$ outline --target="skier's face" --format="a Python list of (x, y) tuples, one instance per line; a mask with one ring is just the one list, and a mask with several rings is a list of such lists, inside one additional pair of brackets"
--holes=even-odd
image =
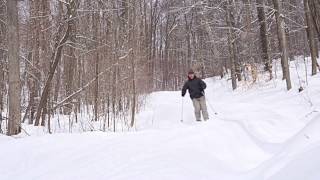
[(190, 74), (188, 74), (188, 76), (190, 79), (194, 79), (194, 74), (192, 73)]

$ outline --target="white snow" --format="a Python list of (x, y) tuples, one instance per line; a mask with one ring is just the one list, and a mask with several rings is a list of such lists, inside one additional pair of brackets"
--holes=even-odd
[[(182, 101), (180, 92), (157, 92), (149, 95), (147, 106), (137, 117), (137, 124), (133, 132), (110, 133), (96, 132), (66, 134), (62, 133), (47, 135), (42, 134), (23, 137), (10, 138), (5, 136), (0, 136), (0, 180), (68, 180), (72, 179), (85, 180), (105, 179), (110, 180), (199, 180), (320, 180), (320, 75), (309, 76), (307, 88), (304, 78), (303, 66), (299, 67), (300, 83), (304, 86), (305, 90), (298, 94), (299, 81), (294, 64), (290, 63), (293, 86), (292, 91), (286, 91), (285, 82), (278, 79), (270, 82), (265, 82), (261, 77), (256, 85), (240, 84), (240, 88), (234, 92), (230, 89), (230, 82), (216, 78), (206, 79), (208, 87), (206, 94), (210, 116), (210, 121), (198, 123), (194, 121), (193, 109), (189, 97), (184, 97), (183, 124), (181, 120), (181, 105)], [(218, 111), (218, 115), (214, 115), (214, 111)]]

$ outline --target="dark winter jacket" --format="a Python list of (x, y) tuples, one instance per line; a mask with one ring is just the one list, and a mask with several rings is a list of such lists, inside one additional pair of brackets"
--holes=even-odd
[(198, 98), (204, 96), (204, 90), (206, 87), (206, 83), (199, 78), (197, 78), (196, 76), (192, 79), (190, 79), (186, 82), (185, 83), (182, 89), (182, 96), (185, 96), (186, 92), (187, 89), (188, 91), (191, 99)]

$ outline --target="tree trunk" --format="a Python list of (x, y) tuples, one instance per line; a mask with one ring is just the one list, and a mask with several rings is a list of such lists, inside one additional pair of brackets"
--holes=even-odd
[[(2, 125), (2, 121), (3, 119), (2, 114), (4, 110), (4, 97), (6, 94), (6, 89), (5, 74), (4, 67), (5, 69), (4, 63), (6, 58), (5, 52), (2, 50), (0, 50), (0, 133), (3, 133), (1, 125)], [(0, 33), (1, 35), (5, 33), (5, 28), (1, 26), (0, 27)], [(4, 13), (1, 8), (0, 6), (0, 13)], [(1, 38), (2, 43), (5, 39), (6, 38)], [(2, 37), (4, 37), (3, 35)]]
[(286, 79), (287, 89), (288, 90), (290, 90), (292, 88), (291, 84), (289, 67), (288, 60), (288, 51), (287, 40), (285, 31), (285, 27), (284, 16), (282, 13), (282, 8), (280, 3), (279, 0), (273, 0), (275, 10), (276, 10), (275, 14), (277, 23), (278, 36), (280, 49), (281, 53), (281, 58), (283, 73), (283, 78)]
[[(2, 121), (3, 119), (2, 115), (4, 108), (4, 97), (6, 93), (6, 83), (5, 85), (4, 66), (5, 56), (3, 51), (1, 49), (0, 52), (0, 133), (3, 133), (1, 125), (2, 125)], [(2, 30), (1, 28), (0, 31)]]
[[(94, 67), (94, 71), (96, 78), (94, 84), (94, 89), (93, 93), (94, 97), (94, 121), (96, 121), (97, 122), (99, 118), (98, 119), (99, 102), (98, 104), (99, 94), (99, 57), (100, 59), (99, 54), (98, 46), (99, 46), (98, 43), (95, 47), (94, 58), (95, 56)], [(97, 43), (99, 40), (99, 28), (100, 28), (99, 24), (100, 18), (100, 14), (96, 13), (93, 13), (92, 18), (92, 30), (94, 34), (94, 39)]]
[(265, 70), (269, 72), (270, 76), (270, 81), (272, 78), (272, 64), (270, 61), (270, 59), (268, 49), (268, 44), (267, 29), (265, 13), (265, 4), (264, 0), (256, 0), (257, 6), (257, 10), (259, 23), (260, 25), (260, 40), (262, 52), (261, 54), (263, 61), (265, 65)]
[(315, 36), (312, 18), (311, 15), (309, 6), (308, 1), (309, 0), (304, 0), (304, 7), (306, 22), (307, 28), (306, 28), (309, 45), (311, 55), (312, 65), (312, 75), (316, 75), (317, 71), (317, 51), (318, 51), (316, 47), (315, 40), (316, 37)]
[(229, 53), (230, 53), (229, 57), (230, 61), (232, 86), (232, 87), (234, 91), (237, 87), (236, 71), (235, 66), (235, 41), (234, 32), (232, 24), (233, 24), (232, 21), (231, 16), (232, 18), (232, 8), (231, 8), (233, 3), (232, 0), (228, 0), (227, 11), (227, 17), (228, 35)]
[[(66, 16), (67, 28), (61, 40), (60, 41), (57, 37), (56, 43), (54, 47), (54, 51), (51, 58), (52, 59), (52, 63), (51, 63), (49, 72), (48, 77), (46, 81), (44, 89), (41, 96), (40, 102), (38, 106), (37, 111), (35, 122), (35, 126), (39, 126), (40, 122), (40, 118), (46, 109), (47, 101), (49, 93), (52, 80), (54, 76), (55, 71), (59, 62), (61, 58), (62, 52), (64, 45), (67, 41), (69, 39), (71, 28), (72, 21), (74, 21), (73, 17), (74, 17), (76, 10), (76, 5), (77, 1), (70, 1), (70, 3), (66, 5), (68, 10)], [(57, 36), (59, 36), (63, 30), (63, 25), (60, 25), (58, 31)], [(42, 125), (45, 122), (41, 122)]]
[(36, 112), (36, 106), (37, 106), (39, 102), (40, 90), (41, 84), (40, 86), (41, 80), (41, 73), (39, 70), (41, 69), (40, 60), (40, 51), (41, 47), (40, 44), (41, 26), (41, 21), (39, 17), (41, 12), (40, 6), (42, 2), (38, 1), (31, 1), (30, 14), (33, 17), (30, 22), (31, 24), (30, 29), (32, 36), (31, 44), (31, 48), (32, 52), (29, 55), (31, 56), (27, 59), (31, 60), (33, 66), (31, 72), (35, 75), (36, 79), (31, 79), (29, 88), (30, 94), (30, 99), (29, 103), (30, 109), (30, 114), (28, 122), (29, 124), (33, 124), (34, 118), (34, 116)]
[(138, 50), (137, 45), (138, 47), (137, 36), (135, 35), (135, 31), (139, 29), (136, 25), (136, 3), (134, 0), (130, 2), (132, 7), (131, 6), (129, 13), (130, 13), (129, 26), (130, 24), (132, 28), (131, 29), (129, 32), (129, 40), (131, 40), (129, 46), (132, 50), (130, 54), (131, 67), (132, 85), (132, 89), (131, 93), (132, 99), (131, 98), (132, 103), (131, 108), (131, 118), (130, 127), (133, 127), (135, 122), (136, 104), (137, 104), (136, 99), (136, 58)]
[(21, 133), (21, 116), (20, 97), (21, 93), (20, 80), (20, 75), (19, 52), (19, 38), (18, 17), (18, 13), (17, 0), (8, 0), (7, 2), (8, 26), (7, 24), (8, 30), (8, 39), (11, 41), (8, 41), (8, 54), (9, 70), (8, 74), (9, 82), (9, 113), (8, 130), (7, 135), (15, 135)]
[(320, 10), (319, 12), (320, 6), (320, 0), (308, 0), (310, 11), (311, 9), (311, 15), (314, 22), (316, 31), (318, 35), (318, 40), (320, 40)]

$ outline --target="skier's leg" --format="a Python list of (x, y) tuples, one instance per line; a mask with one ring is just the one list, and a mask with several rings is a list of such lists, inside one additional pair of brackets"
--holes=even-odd
[(196, 98), (194, 98), (193, 100), (192, 98), (193, 103), (195, 116), (197, 121), (201, 121), (200, 106), (200, 99)]
[(200, 106), (203, 118), (205, 119), (203, 120), (208, 120), (209, 118), (208, 112), (207, 109), (205, 96), (202, 96), (200, 99)]

